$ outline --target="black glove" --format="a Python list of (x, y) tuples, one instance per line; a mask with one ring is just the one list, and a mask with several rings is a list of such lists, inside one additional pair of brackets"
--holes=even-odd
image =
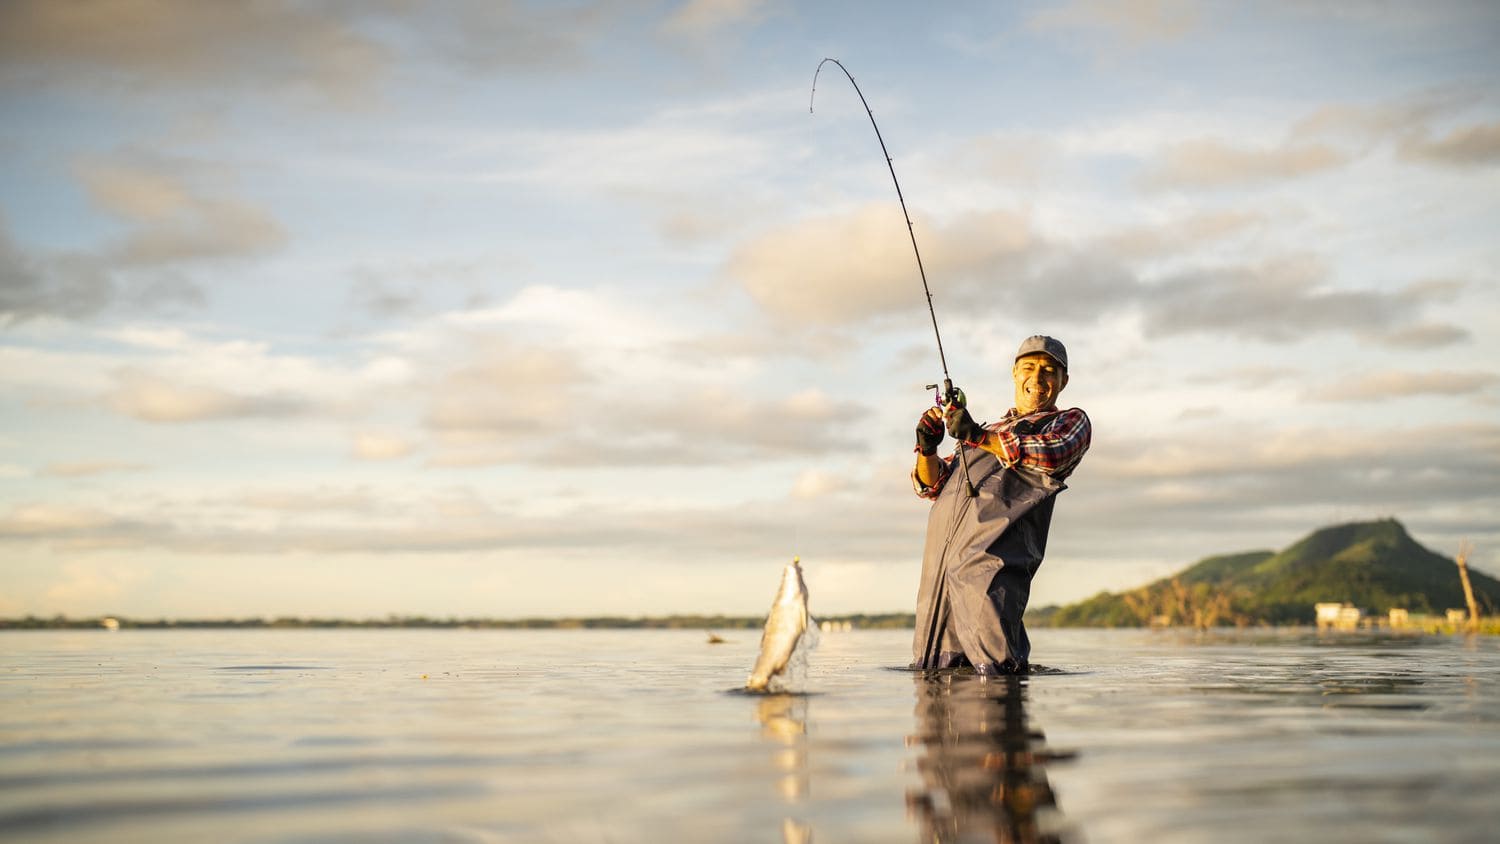
[(924, 413), (919, 419), (916, 429), (916, 451), (924, 456), (934, 456), (944, 437), (943, 425), (934, 416)]
[(944, 412), (944, 416), (948, 433), (956, 439), (969, 444), (978, 444), (985, 438), (987, 431), (975, 421), (964, 406), (954, 404), (948, 406)]

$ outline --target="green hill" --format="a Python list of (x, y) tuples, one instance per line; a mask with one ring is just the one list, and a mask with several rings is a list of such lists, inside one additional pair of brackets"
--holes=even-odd
[[(1321, 528), (1281, 552), (1257, 551), (1206, 558), (1173, 576), (1124, 593), (1105, 592), (1078, 603), (1036, 612), (1027, 622), (1053, 626), (1138, 626), (1156, 619), (1178, 625), (1212, 626), (1222, 624), (1273, 623), (1313, 623), (1318, 602), (1347, 602), (1377, 615), (1402, 607), (1414, 614), (1435, 614), (1466, 605), (1455, 562), (1429, 550), (1414, 541), (1399, 522), (1389, 519)], [(1492, 615), (1500, 606), (1500, 581), (1471, 569), (1470, 577), (1481, 612)]]

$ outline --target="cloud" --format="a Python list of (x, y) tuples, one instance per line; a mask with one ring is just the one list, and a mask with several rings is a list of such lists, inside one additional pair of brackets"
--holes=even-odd
[(413, 453), (415, 447), (408, 439), (399, 436), (375, 432), (361, 432), (355, 436), (352, 447), (352, 454), (357, 459), (365, 461), (383, 461), (400, 459)]
[(1291, 142), (1268, 148), (1252, 148), (1237, 146), (1213, 139), (1203, 139), (1172, 145), (1162, 152), (1154, 163), (1148, 166), (1141, 178), (1142, 186), (1154, 189), (1189, 188), (1221, 188), (1246, 186), (1293, 179), (1329, 170), (1346, 164), (1351, 157), (1325, 144)]
[(1335, 402), (1378, 402), (1391, 399), (1424, 396), (1459, 396), (1483, 393), (1500, 382), (1500, 375), (1488, 372), (1440, 371), (1422, 372), (1394, 371), (1369, 374), (1356, 379), (1336, 382), (1305, 395), (1308, 400)]
[[(759, 306), (780, 320), (795, 323), (847, 323), (922, 306), (924, 302), (916, 261), (900, 210), (887, 203), (867, 206), (847, 214), (805, 220), (763, 233), (735, 249), (726, 268)], [(971, 297), (981, 280), (1026, 260), (1035, 242), (1026, 219), (1005, 212), (969, 215), (949, 225), (930, 225), (924, 220), (913, 221), (928, 274), (961, 281)]]
[(721, 465), (803, 457), (819, 454), (863, 452), (868, 446), (847, 434), (871, 413), (869, 408), (856, 402), (837, 400), (814, 388), (775, 398), (745, 397), (725, 388), (707, 388), (674, 394), (668, 401), (616, 404), (613, 417), (621, 423), (604, 437), (586, 432), (578, 434), (580, 450), (554, 456), (560, 462), (575, 465)]
[(686, 0), (662, 24), (663, 31), (673, 35), (700, 38), (740, 24), (757, 22), (764, 14), (765, 0)]
[(1500, 123), (1488, 123), (1458, 129), (1441, 138), (1431, 139), (1424, 133), (1404, 139), (1399, 146), (1399, 153), (1404, 159), (1454, 166), (1487, 166), (1500, 163)]
[(822, 498), (849, 490), (853, 487), (853, 483), (844, 475), (821, 470), (807, 470), (798, 474), (790, 491), (791, 498), (801, 500), (810, 500)]
[(298, 514), (319, 513), (335, 513), (374, 514), (380, 509), (380, 501), (370, 490), (363, 488), (342, 488), (320, 486), (310, 489), (265, 489), (244, 492), (224, 502), (232, 507)]
[(136, 462), (113, 460), (50, 463), (37, 472), (39, 476), (50, 477), (74, 478), (108, 474), (137, 472), (149, 468), (146, 464)]
[(116, 374), (116, 387), (104, 398), (107, 406), (119, 413), (144, 421), (171, 423), (250, 418), (288, 416), (306, 412), (309, 407), (307, 400), (291, 394), (239, 393), (214, 387), (175, 381), (132, 368), (124, 368)]
[[(409, 390), (416, 375), (412, 359), (391, 353), (377, 342), (356, 346), (343, 355), (278, 353), (264, 340), (215, 338), (212, 333), (149, 325), (132, 325), (88, 336), (89, 341), (107, 340), (111, 344), (96, 354), (39, 359), (39, 365), (70, 371), (71, 401), (104, 408), (143, 421), (165, 423), (294, 417), (340, 419), (365, 411), (392, 397), (410, 402)], [(27, 365), (28, 357), (20, 356), (12, 365), (18, 368)]]
[(197, 180), (210, 181), (200, 163), (125, 152), (117, 157), (78, 163), (75, 173), (95, 204), (127, 225), (130, 231), (121, 240), (92, 252), (45, 253), (24, 251), (11, 239), (8, 228), (0, 218), (0, 324), (44, 317), (86, 319), (114, 310), (156, 312), (203, 306), (206, 297), (197, 283), (179, 272), (177, 268), (194, 262), (252, 257), (272, 252), (286, 241), (286, 232), (270, 215), (246, 202), (193, 184)]
[(1192, 213), (1162, 224), (1127, 228), (1107, 235), (1098, 240), (1098, 245), (1108, 253), (1126, 261), (1136, 261), (1176, 257), (1204, 245), (1211, 244), (1260, 227), (1270, 222), (1265, 214), (1249, 211), (1220, 211), (1210, 210)]
[(763, 131), (752, 132), (705, 122), (707, 115), (692, 113), (656, 114), (633, 126), (611, 126), (605, 131), (534, 131), (510, 132), (477, 149), (471, 140), (467, 145), (471, 154), (484, 154), (488, 163), (478, 166), (477, 178), (537, 188), (552, 193), (562, 189), (594, 195), (602, 191), (655, 201), (675, 191), (697, 197), (705, 184), (718, 184), (755, 171), (772, 157), (774, 148), (771, 136)]
[(417, 6), (365, 10), (386, 17), (385, 24), (399, 28), (403, 35), (401, 42), (388, 45), (390, 50), (402, 50), (409, 58), (416, 57), (450, 64), (463, 73), (477, 72), (556, 71), (587, 61), (587, 45), (618, 31), (622, 11), (630, 10), (632, 5), (609, 2), (589, 2), (558, 4), (518, 2), (514, 0), (489, 0), (446, 4), (439, 15)]
[(541, 348), (496, 338), (487, 341), (477, 357), (443, 374), (433, 386), (424, 425), (436, 435), (440, 463), (469, 462), (478, 459), (508, 460), (537, 450), (537, 443), (578, 423), (576, 416), (584, 392), (595, 378), (574, 356), (559, 348)]
[(190, 162), (172, 161), (148, 157), (138, 161), (98, 161), (79, 164), (78, 176), (97, 205), (133, 225), (135, 229), (125, 240), (108, 253), (111, 259), (125, 264), (148, 265), (193, 260), (251, 256), (268, 252), (283, 244), (287, 236), (281, 226), (265, 212), (237, 199), (210, 194), (190, 186), (183, 171), (194, 169)]
[(602, 2), (551, 4), (503, 0), (443, 3), (438, 10), (400, 1), (310, 4), (289, 0), (242, 3), (181, 3), (174, 0), (94, 0), (85, 4), (59, 4), (41, 0), (14, 0), (0, 4), (0, 85), (14, 89), (61, 88), (118, 95), (201, 92), (217, 101), (228, 95), (258, 101), (275, 98), (348, 108), (366, 108), (379, 97), (381, 86), (401, 71), (417, 65), (437, 66), (462, 75), (561, 71), (588, 63), (590, 48), (620, 31), (623, 14), (637, 5)]
[(19, 505), (0, 518), (0, 540), (29, 542), (40, 541), (65, 545), (72, 548), (93, 550), (140, 546), (143, 542), (157, 542), (163, 535), (162, 525), (95, 507), (41, 503)]
[(1422, 131), (1432, 121), (1451, 111), (1472, 104), (1472, 97), (1454, 92), (1428, 92), (1420, 96), (1387, 102), (1354, 104), (1336, 103), (1320, 107), (1295, 123), (1290, 130), (1290, 138), (1303, 142), (1331, 138), (1356, 145), (1365, 149)]
[(76, 256), (39, 257), (23, 253), (11, 239), (4, 219), (0, 217), (0, 325), (45, 316), (80, 318), (94, 315), (109, 306), (116, 297), (117, 289), (111, 278), (94, 261)]
[[(776, 398), (751, 398), (726, 388), (674, 387), (665, 382), (641, 388), (633, 381), (591, 394), (584, 390), (575, 398), (541, 384), (525, 393), (531, 397), (509, 403), (503, 396), (516, 394), (500, 389), (480, 398), (454, 381), (446, 385), (426, 423), (433, 434), (433, 463), (446, 466), (479, 466), (512, 463), (562, 467), (723, 466), (812, 455), (863, 450), (863, 444), (845, 434), (870, 412), (858, 403), (835, 401), (816, 389)], [(497, 384), (520, 382), (503, 377)]]
[[(1297, 255), (1270, 259), (1258, 265), (1190, 266), (1149, 280), (1124, 260), (1184, 259), (1197, 249), (1259, 226), (1265, 218), (1249, 212), (1204, 212), (1163, 224), (1107, 233), (1073, 248), (1044, 238), (1022, 217), (1000, 212), (974, 215), (943, 226), (918, 226), (928, 274), (943, 279), (939, 306), (975, 315), (998, 314), (1034, 322), (1089, 324), (1111, 314), (1137, 312), (1148, 337), (1210, 333), (1266, 342), (1297, 340), (1314, 333), (1341, 333), (1395, 348), (1434, 348), (1467, 340), (1470, 332), (1460, 327), (1423, 319), (1426, 307), (1453, 301), (1465, 284), (1446, 280), (1423, 280), (1393, 291), (1329, 284), (1329, 268), (1319, 256)], [(726, 268), (754, 302), (777, 323), (797, 325), (865, 325), (922, 307), (921, 287), (899, 210), (874, 205), (846, 215), (818, 219), (768, 232), (736, 248)]]
[[(531, 288), (494, 307), (435, 318), (395, 340), (415, 370), (432, 374), (413, 379), (423, 410), (424, 453), (434, 465), (477, 466), (504, 464), (565, 466), (724, 465), (861, 449), (863, 445), (843, 432), (870, 412), (867, 407), (810, 389), (787, 394), (784, 382), (769, 380), (764, 336), (747, 347), (717, 327), (679, 319), (668, 302), (643, 304), (600, 292)], [(812, 343), (776, 343), (773, 354), (793, 358), (817, 352)]]
[(1370, 289), (1341, 289), (1324, 284), (1327, 269), (1320, 260), (1304, 257), (1271, 261), (1257, 266), (1197, 269), (1140, 288), (1146, 331), (1154, 337), (1206, 332), (1270, 342), (1296, 340), (1317, 332), (1347, 333), (1377, 342), (1411, 346), (1416, 330), (1424, 341), (1455, 340), (1464, 336), (1461, 329), (1423, 324), (1414, 326), (1423, 305), (1448, 299), (1449, 289), (1421, 282), (1393, 293)]
[(1400, 160), (1454, 167), (1483, 167), (1500, 163), (1500, 122), (1484, 122), (1451, 128), (1435, 137), (1435, 124), (1441, 121), (1451, 122), (1451, 115), (1476, 104), (1475, 96), (1457, 91), (1438, 91), (1403, 101), (1370, 105), (1333, 105), (1322, 107), (1293, 126), (1291, 136), (1304, 142), (1319, 138), (1336, 138), (1358, 144), (1366, 151), (1385, 145), (1391, 146)]
[[(1164, 542), (1161, 537), (1189, 533), (1204, 538), (1205, 554), (1237, 550), (1227, 533), (1255, 536), (1252, 547), (1272, 545), (1278, 531), (1289, 540), (1321, 524), (1387, 514), (1441, 528), (1445, 535), (1490, 535), (1494, 521), (1486, 517), (1500, 502), (1500, 427), (1483, 423), (1370, 429), (1347, 426), (1296, 425), (1280, 430), (1254, 429), (1219, 418), (1197, 428), (1183, 428), (1169, 438), (1119, 436), (1098, 441), (1069, 485), (1067, 507), (1096, 526), (1107, 525), (1113, 542), (1129, 534), (1146, 548), (1167, 549), (1181, 540)], [(1192, 559), (1168, 558), (1179, 566)]]
[(1383, 339), (1389, 345), (1396, 347), (1418, 349), (1438, 348), (1466, 341), (1472, 336), (1468, 330), (1449, 324), (1423, 323), (1404, 328), (1396, 329), (1386, 333)]
[(0, 512), (0, 546), (43, 547), (76, 553), (143, 551), (160, 560), (159, 552), (196, 561), (213, 554), (219, 565), (232, 566), (231, 559), (303, 552), (345, 555), (463, 555), (518, 551), (517, 559), (577, 551), (593, 556), (605, 548), (618, 560), (643, 559), (697, 569), (702, 561), (751, 559), (786, 548), (790, 532), (801, 532), (803, 548), (830, 548), (846, 559), (908, 562), (919, 551), (925, 512), (905, 481), (905, 469), (883, 463), (873, 468), (862, 464), (859, 473), (832, 482), (841, 492), (803, 500), (781, 497), (722, 500), (720, 481), (699, 478), (665, 495), (635, 495), (627, 508), (588, 501), (568, 506), (556, 497), (539, 503), (530, 492), (519, 501), (493, 500), (459, 490), (422, 490), (405, 481), (395, 488), (284, 488), (206, 498), (200, 496), (112, 499), (97, 509), (35, 501)]
[(1045, 32), (1056, 31), (1066, 33), (1081, 31), (1109, 39), (1122, 38), (1137, 47), (1183, 39), (1196, 30), (1199, 22), (1198, 5), (1194, 0), (1073, 0), (1058, 6), (1050, 7), (1032, 14), (1027, 23), (1033, 30)]
[(14, 0), (0, 5), (0, 83), (9, 87), (65, 86), (116, 91), (199, 88), (216, 91), (247, 89), (313, 93), (319, 98), (344, 104), (362, 100), (387, 63), (389, 50), (360, 32), (352, 20), (338, 20), (339, 6), (312, 6), (291, 2), (231, 3), (181, 3), (168, 0), (99, 0), (86, 4), (56, 3), (45, 0)]

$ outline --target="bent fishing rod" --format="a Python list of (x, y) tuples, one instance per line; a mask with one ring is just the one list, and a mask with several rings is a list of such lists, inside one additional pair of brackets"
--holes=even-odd
[[(947, 366), (931, 294), (911, 221), (900, 185), (889, 153), (870, 107), (853, 76), (839, 60), (834, 58), (824, 58), (815, 71), (808, 111), (812, 114), (818, 77), (824, 65), (831, 62), (844, 72), (860, 99), (866, 111), (879, 143), (894, 185), (908, 230), (928, 308), (937, 345), (943, 375), (942, 388), (942, 402), (945, 407), (965, 404), (966, 400), (962, 391), (954, 387)], [(960, 457), (966, 490), (969, 497), (977, 497), (977, 492), (970, 477), (967, 455), (960, 445), (958, 449)], [(927, 385), (927, 389), (937, 389), (937, 385)]]
[[(809, 103), (809, 112), (812, 113), (817, 80), (823, 66), (831, 61), (844, 72), (864, 106), (878, 140), (898, 196), (914, 252), (937, 344), (943, 375), (943, 400), (946, 406), (966, 403), (962, 391), (954, 387), (949, 374), (933, 303), (912, 224), (892, 161), (871, 109), (853, 76), (839, 60), (825, 57), (816, 68)], [(942, 631), (946, 628), (949, 609), (945, 586), (947, 549), (946, 544), (940, 560), (929, 608), (922, 667), (935, 668), (939, 656)], [(966, 506), (978, 496), (970, 476), (967, 455), (961, 443), (957, 449), (961, 463), (967, 497)], [(936, 389), (936, 385), (928, 385), (927, 389)], [(957, 525), (957, 513), (955, 513), (955, 530)], [(952, 540), (951, 528), (948, 539)]]

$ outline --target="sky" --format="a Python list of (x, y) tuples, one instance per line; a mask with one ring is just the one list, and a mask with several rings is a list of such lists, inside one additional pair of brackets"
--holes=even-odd
[(912, 610), (928, 507), (909, 486), (914, 426), (942, 372), (915, 260), (882, 150), (852, 85), (825, 56), (841, 60), (873, 108), (910, 211), (951, 373), (980, 421), (998, 419), (1011, 404), (1010, 364), (1021, 338), (1045, 332), (1068, 344), (1071, 379), (1060, 402), (1089, 412), (1094, 444), (1059, 499), (1033, 606), (1135, 587), (1213, 554), (1284, 547), (1325, 524), (1397, 517), (1421, 543), (1450, 557), (1468, 539), (1475, 568), (1500, 573), (1500, 6), (1487, 2), (1231, 2), (1092, 0), (1052, 3), (795, 3), (784, 0), (618, 0), (614, 2), (7, 2), (0, 5), (0, 615), (495, 617), (764, 612), (791, 556), (802, 557), (814, 614)]

